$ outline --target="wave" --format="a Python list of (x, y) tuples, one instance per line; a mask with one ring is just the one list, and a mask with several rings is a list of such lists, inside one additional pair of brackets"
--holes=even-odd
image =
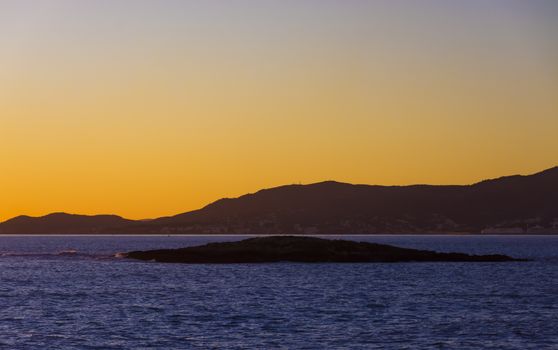
[(4, 252), (0, 252), (0, 258), (18, 257), (25, 258), (58, 258), (62, 257), (67, 258), (90, 259), (97, 259), (95, 260), (114, 258), (116, 255), (96, 254), (81, 252), (75, 249), (67, 249), (62, 251), (54, 252), (16, 252), (12, 251)]
[(74, 249), (67, 249), (69, 250), (64, 250), (58, 253), (58, 255), (77, 255), (79, 254), (78, 250)]

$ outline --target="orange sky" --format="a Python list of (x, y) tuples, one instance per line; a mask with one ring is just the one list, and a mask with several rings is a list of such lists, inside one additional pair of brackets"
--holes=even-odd
[(230, 197), (282, 184), (315, 182), (329, 179), (357, 183), (382, 184), (409, 184), (413, 183), (462, 184), (509, 174), (536, 172), (558, 164), (558, 20), (558, 5), (550, 1), (452, 1), (426, 0), (422, 3), (383, 1), (238, 1), (233, 5), (226, 1), (36, 1), (19, 0), (0, 3), (0, 221), (19, 214), (40, 215), (55, 211), (90, 214), (115, 213), (132, 218), (156, 217), (195, 209), (221, 197)]

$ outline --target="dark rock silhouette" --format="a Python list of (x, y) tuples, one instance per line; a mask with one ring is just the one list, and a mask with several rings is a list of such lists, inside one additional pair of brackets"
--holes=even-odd
[(351, 234), (402, 233), (558, 233), (558, 166), (533, 175), (504, 177), (463, 186), (435, 186), (431, 185), (389, 186), (355, 185), (330, 181), (307, 185), (290, 185), (267, 189), (233, 199), (221, 199), (201, 209), (173, 216), (147, 221), (133, 221), (114, 216), (77, 216), (59, 213), (40, 218), (19, 217), (0, 224), (0, 233), (114, 233), (137, 234)]
[(502, 255), (471, 255), (459, 253), (441, 253), (430, 251), (401, 248), (388, 245), (340, 240), (330, 240), (312, 237), (297, 236), (273, 236), (253, 238), (235, 242), (212, 243), (201, 246), (176, 249), (141, 251), (136, 251), (125, 254), (126, 258), (169, 263), (242, 263), (291, 262), (305, 262), (309, 263), (326, 262), (352, 263), (393, 262), (490, 262), (525, 261)]

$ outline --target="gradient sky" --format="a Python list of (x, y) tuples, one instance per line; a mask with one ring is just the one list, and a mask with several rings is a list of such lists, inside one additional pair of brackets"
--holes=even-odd
[(463, 184), (508, 174), (532, 173), (558, 164), (558, 0), (396, 0), (374, 1), (344, 0), (222, 0), (177, 1), (167, 0), (0, 0), (0, 220), (21, 214), (40, 215), (55, 211), (89, 214), (115, 213), (135, 219), (173, 214), (198, 208), (218, 198), (235, 196), (278, 185), (329, 180), (375, 184), (447, 183)]

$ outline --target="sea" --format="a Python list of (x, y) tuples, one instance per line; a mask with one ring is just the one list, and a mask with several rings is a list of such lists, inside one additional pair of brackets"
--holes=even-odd
[(558, 349), (558, 236), (400, 235), (342, 236), (350, 240), (383, 243), (404, 247), (479, 254), (499, 253), (533, 260), (528, 262), (482, 263), (298, 263), (240, 264), (168, 264), (123, 259), (119, 253), (128, 251), (193, 246), (210, 242), (240, 240), (248, 236), (50, 236), (0, 236), (0, 349), (339, 349)]

